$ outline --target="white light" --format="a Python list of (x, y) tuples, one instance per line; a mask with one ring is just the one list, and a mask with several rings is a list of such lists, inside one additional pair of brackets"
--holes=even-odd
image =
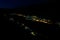
[(14, 21), (14, 19), (13, 18), (9, 18), (9, 20)]
[(25, 15), (22, 17), (27, 17)]
[(19, 16), (24, 16), (21, 14), (16, 14)]
[(21, 25), (24, 26), (24, 24)]
[(25, 29), (29, 29), (30, 28), (26, 26)]

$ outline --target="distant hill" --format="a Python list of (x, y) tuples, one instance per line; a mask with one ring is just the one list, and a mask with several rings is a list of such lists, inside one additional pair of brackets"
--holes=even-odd
[(59, 17), (58, 12), (56, 15), (56, 3), (49, 3), (47, 4), (39, 4), (27, 6), (17, 7), (13, 9), (5, 9), (7, 8), (3, 9), (1, 7), (0, 12), (3, 13), (21, 13), (27, 15), (34, 15), (41, 16), (54, 19), (55, 21), (55, 19), (59, 20)]

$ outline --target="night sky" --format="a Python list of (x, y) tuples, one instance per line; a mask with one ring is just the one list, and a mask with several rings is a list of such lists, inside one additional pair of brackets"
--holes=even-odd
[(0, 0), (0, 8), (15, 8), (19, 6), (30, 6), (28, 5), (36, 4), (47, 3), (47, 0)]

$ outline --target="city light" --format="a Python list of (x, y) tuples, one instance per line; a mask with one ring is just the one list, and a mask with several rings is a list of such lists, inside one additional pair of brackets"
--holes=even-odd
[(34, 36), (37, 35), (33, 32), (30, 33)]

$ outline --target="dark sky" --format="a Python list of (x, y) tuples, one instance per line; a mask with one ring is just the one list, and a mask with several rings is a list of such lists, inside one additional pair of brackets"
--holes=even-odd
[(0, 0), (0, 8), (14, 8), (20, 6), (26, 6), (34, 4), (38, 4), (45, 3), (48, 1), (46, 0)]

